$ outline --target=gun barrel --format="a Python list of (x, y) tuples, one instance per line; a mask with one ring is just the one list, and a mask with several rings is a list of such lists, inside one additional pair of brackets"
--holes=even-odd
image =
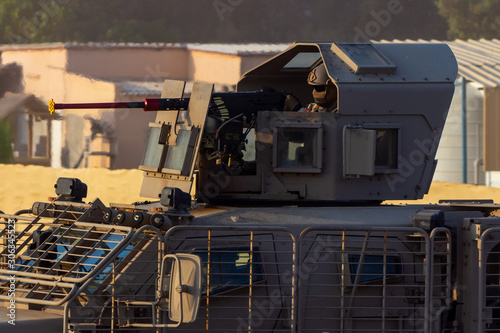
[(141, 108), (145, 111), (174, 110), (183, 109), (187, 109), (189, 99), (145, 99), (141, 102), (122, 102), (100, 103), (55, 103), (51, 99), (49, 103), (49, 110), (51, 114), (56, 110), (71, 109), (106, 109), (129, 108)]
[[(284, 103), (287, 93), (275, 91), (260, 90), (260, 91), (228, 92), (213, 93), (209, 109), (213, 114), (226, 120), (237, 115), (243, 113), (249, 120), (257, 111), (272, 110), (283, 110)], [(106, 109), (129, 108), (141, 108), (145, 111), (187, 110), (190, 98), (160, 98), (158, 99), (145, 99), (141, 102), (122, 102), (100, 103), (54, 103), (53, 99), (49, 103), (49, 110), (51, 114), (56, 110), (69, 109)]]
[(54, 103), (54, 107), (56, 110), (69, 109), (97, 109), (120, 108), (144, 108), (144, 102), (113, 102), (111, 103)]

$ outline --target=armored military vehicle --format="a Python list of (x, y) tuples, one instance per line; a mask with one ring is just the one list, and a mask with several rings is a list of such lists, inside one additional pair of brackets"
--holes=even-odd
[[(66, 108), (141, 107), (146, 111), (158, 110), (155, 123), (151, 123), (140, 170), (145, 171), (141, 195), (153, 201), (106, 205), (98, 199), (85, 201), (87, 186), (77, 179), (60, 178), (55, 186), (56, 197), (47, 202), (36, 202), (31, 208), (12, 214), (2, 214), (0, 278), (1, 332), (321, 332), (413, 332), (500, 332), (500, 219), (496, 217), (499, 206), (489, 201), (450, 201), (435, 205), (383, 205), (387, 199), (420, 199), (428, 191), (436, 165), (435, 155), (453, 93), (458, 68), (454, 55), (445, 44), (369, 43), (297, 43), (244, 75), (233, 93), (214, 93), (212, 84), (195, 83), (190, 98), (184, 96), (185, 82), (166, 80), (161, 99), (132, 103), (69, 105), (51, 103), (54, 109)], [(297, 102), (311, 102), (310, 72), (322, 64), (336, 95), (336, 108), (327, 112), (309, 112)]]

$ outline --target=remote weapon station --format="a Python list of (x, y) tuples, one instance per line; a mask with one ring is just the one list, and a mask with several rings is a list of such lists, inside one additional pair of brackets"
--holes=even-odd
[[(184, 97), (185, 82), (166, 80), (161, 99), (132, 103), (88, 104), (51, 104), (52, 110), (67, 108), (138, 108), (157, 112), (156, 121), (151, 123), (140, 169), (145, 172), (140, 196), (155, 199), (150, 202), (105, 205), (98, 199), (85, 201), (87, 186), (77, 179), (60, 178), (55, 186), (56, 198), (15, 214), (1, 214), (0, 249), (0, 331), (5, 332), (164, 332), (317, 332), (321, 333), (382, 332), (471, 333), (500, 331), (500, 219), (495, 215), (500, 207), (488, 201), (450, 201), (435, 205), (381, 205), (387, 199), (420, 199), (428, 191), (436, 165), (435, 155), (453, 94), (457, 68), (456, 58), (446, 44), (368, 43), (295, 43), (283, 52), (243, 75), (234, 93), (213, 93), (213, 84), (195, 83), (189, 99)], [(322, 65), (326, 83), (314, 90), (315, 97), (326, 87), (335, 98), (331, 109), (302, 108), (297, 101), (310, 102), (317, 67)]]

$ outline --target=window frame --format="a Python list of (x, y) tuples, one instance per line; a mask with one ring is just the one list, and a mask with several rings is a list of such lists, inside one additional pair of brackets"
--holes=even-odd
[[(273, 126), (273, 172), (294, 173), (322, 173), (323, 155), (323, 131), (321, 122), (315, 123), (306, 123), (286, 122)], [(312, 167), (299, 167), (295, 166), (285, 167), (278, 165), (278, 152), (280, 151), (279, 138), (280, 140), (279, 131), (281, 129), (301, 129), (308, 130), (312, 129), (316, 131), (317, 138), (315, 151), (317, 152), (316, 160)]]
[[(42, 118), (41, 121), (47, 121), (46, 128), (47, 134), (45, 150), (46, 154), (43, 156), (35, 156), (35, 148), (33, 144), (33, 140), (35, 136), (34, 122), (36, 121), (37, 116), (27, 111), (15, 116), (15, 120), (11, 121), (11, 124), (16, 131), (19, 131), (18, 125), (22, 123), (26, 124), (25, 131), (26, 129), (26, 136), (22, 135), (26, 138), (26, 148), (25, 155), (15, 155), (18, 151), (15, 146), (14, 151), (13, 162), (21, 164), (30, 164), (46, 166), (50, 166), (51, 162), (51, 153), (52, 148), (51, 144), (52, 136), (51, 130), (52, 122), (51, 118)], [(22, 144), (22, 142), (16, 142), (20, 137), (16, 137), (14, 145)]]

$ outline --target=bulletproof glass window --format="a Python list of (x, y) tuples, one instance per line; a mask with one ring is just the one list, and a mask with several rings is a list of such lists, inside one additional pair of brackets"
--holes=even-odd
[(317, 52), (301, 52), (303, 53), (299, 53), (286, 64), (286, 65), (282, 68), (286, 70), (293, 69), (310, 69), (318, 62), (320, 58), (320, 54)]
[[(358, 281), (360, 283), (366, 283), (384, 279), (384, 255), (365, 255), (362, 261), (360, 263), (361, 255), (357, 254), (349, 254), (348, 257), (351, 284), (354, 284), (356, 280), (356, 275), (359, 274)], [(396, 277), (402, 274), (402, 262), (400, 256), (387, 255), (385, 258), (385, 278), (387, 279)], [(361, 270), (358, 274), (359, 267), (361, 267)]]
[(146, 144), (145, 152), (139, 169), (147, 171), (152, 171), (156, 172), (159, 168), (166, 145), (160, 143), (161, 131), (161, 124), (150, 124)]
[(193, 152), (195, 147), (198, 130), (196, 127), (191, 130), (180, 129), (177, 137), (176, 146), (169, 146), (168, 149), (164, 166), (162, 172), (175, 174), (188, 175), (190, 170)]
[(316, 127), (311, 128), (297, 127), (278, 127), (274, 129), (274, 141), (273, 166), (275, 172), (294, 172), (317, 173), (321, 172), (322, 162), (322, 134), (320, 124)]
[[(202, 261), (202, 294), (207, 295), (207, 289), (211, 295), (242, 287), (248, 286), (251, 279), (252, 283), (264, 280), (263, 267), (261, 257), (257, 247), (252, 251), (247, 247), (237, 247), (235, 248), (226, 248), (212, 249), (209, 255), (207, 251), (196, 251), (192, 254), (198, 255)], [(207, 283), (207, 272), (210, 271), (210, 278)], [(208, 264), (210, 266), (208, 271)]]

